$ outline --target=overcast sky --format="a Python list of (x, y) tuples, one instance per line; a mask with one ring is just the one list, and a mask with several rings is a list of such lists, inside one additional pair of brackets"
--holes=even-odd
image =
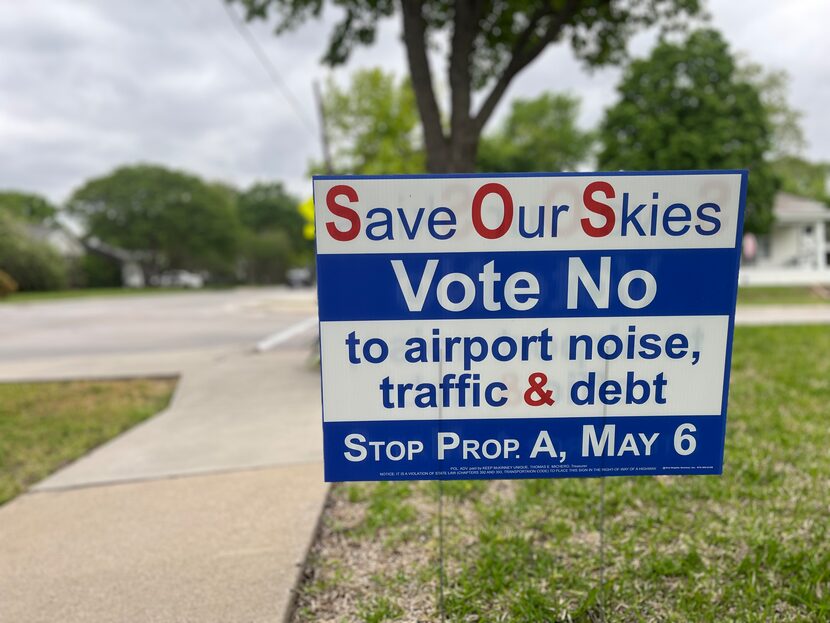
[[(303, 110), (298, 114), (274, 85), (232, 25), (219, 0), (0, 0), (0, 187), (41, 192), (56, 201), (62, 201), (87, 178), (102, 175), (122, 163), (153, 162), (190, 170), (206, 177), (244, 185), (258, 179), (281, 179), (297, 194), (310, 194), (310, 182), (305, 176), (310, 158), (319, 158), (317, 133), (303, 122), (315, 124), (311, 82), (328, 74), (318, 65), (331, 22), (310, 23), (301, 30), (276, 39), (265, 24), (251, 27)], [(770, 68), (785, 69), (792, 75), (790, 103), (804, 114), (803, 126), (809, 142), (807, 157), (830, 160), (830, 39), (825, 32), (830, 20), (830, 3), (825, 0), (758, 0), (751, 2), (711, 0), (708, 6), (715, 25), (724, 32), (733, 49)], [(572, 91), (583, 98), (581, 124), (591, 126), (600, 119), (603, 109), (614, 101), (614, 87), (621, 73), (616, 69), (587, 73), (563, 45), (551, 48), (515, 81), (506, 98), (533, 96), (545, 90)], [(406, 70), (397, 19), (385, 23), (376, 46), (357, 54), (346, 68), (334, 74), (343, 81), (353, 68), (379, 66), (402, 73)], [(633, 48), (637, 54), (646, 54), (654, 36), (644, 35), (635, 40)]]

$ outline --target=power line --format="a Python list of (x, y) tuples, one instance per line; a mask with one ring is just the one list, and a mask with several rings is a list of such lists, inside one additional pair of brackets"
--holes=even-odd
[(316, 128), (306, 115), (303, 107), (300, 102), (296, 99), (263, 49), (244, 22), (226, 0), (219, 0), (235, 29), (245, 41), (274, 84), (289, 103), (297, 116), (312, 134), (316, 134)]

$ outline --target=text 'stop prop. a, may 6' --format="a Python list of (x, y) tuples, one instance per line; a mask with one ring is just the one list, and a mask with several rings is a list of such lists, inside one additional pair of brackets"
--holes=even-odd
[(314, 179), (321, 350), (325, 473), (328, 481), (363, 480), (573, 477), (612, 475), (716, 474), (722, 471), (729, 373), (747, 173), (743, 171), (690, 171), (686, 172), (350, 177), (321, 176)]

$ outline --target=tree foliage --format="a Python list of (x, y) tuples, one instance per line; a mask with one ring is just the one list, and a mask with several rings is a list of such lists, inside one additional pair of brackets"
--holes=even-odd
[(35, 194), (16, 191), (4, 191), (0, 193), (0, 209), (9, 213), (19, 219), (35, 224), (40, 224), (48, 221), (54, 218), (57, 213), (57, 209), (45, 198)]
[(67, 284), (67, 269), (63, 258), (48, 244), (36, 240), (29, 235), (24, 224), (16, 219), (8, 212), (0, 210), (0, 271), (7, 274), (21, 291), (44, 290), (52, 290), (64, 288)]
[(286, 191), (282, 183), (278, 182), (259, 182), (237, 195), (237, 207), (242, 225), (253, 231), (260, 231), (266, 229), (283, 229), (289, 236), (302, 238), (303, 219), (298, 210), (299, 200)]
[(240, 257), (246, 282), (260, 284), (284, 282), (288, 267), (310, 263), (313, 252), (313, 244), (304, 235), (305, 220), (299, 210), (299, 200), (287, 192), (280, 182), (255, 184), (237, 196), (237, 207), (244, 230), (241, 240)]
[(122, 249), (147, 252), (150, 271), (156, 272), (168, 269), (206, 270), (216, 275), (225, 275), (231, 272), (237, 246), (239, 225), (232, 197), (225, 187), (207, 184), (196, 176), (151, 165), (124, 166), (103, 177), (88, 182), (74, 193), (67, 204), (67, 210), (82, 219), (89, 235)]
[[(396, 81), (394, 75), (377, 69), (355, 71), (346, 87), (330, 82), (323, 96), (334, 151), (332, 161), (336, 171), (349, 174), (420, 173), (425, 171), (425, 161), (411, 85), (407, 80)], [(497, 129), (482, 138), (476, 165), (477, 170), (495, 172), (572, 170), (585, 161), (591, 151), (594, 138), (592, 133), (584, 131), (577, 124), (580, 102), (578, 97), (567, 94), (545, 93), (536, 98), (515, 100), (507, 117)], [(323, 168), (317, 165), (313, 168), (318, 171)]]
[[(634, 33), (653, 24), (672, 26), (701, 10), (701, 0), (525, 0), (510, 2), (490, 0), (333, 0), (329, 3), (340, 10), (340, 20), (333, 27), (323, 61), (332, 66), (344, 63), (356, 47), (374, 43), (379, 20), (397, 14), (401, 15), (403, 36), (415, 98), (423, 130), (427, 170), (435, 173), (472, 170), (475, 164), (481, 133), (514, 78), (540, 55), (551, 44), (567, 42), (580, 59), (593, 66), (619, 62), (624, 56), (627, 42)], [(322, 0), (230, 0), (244, 5), (248, 19), (275, 19), (277, 34), (296, 28), (310, 18), (319, 18), (327, 3)], [(446, 82), (449, 86), (450, 110), (443, 114), (436, 95), (433, 74), (428, 52), (439, 39), (448, 41)], [(473, 99), (478, 92), (482, 103), (474, 110)]]
[(80, 257), (75, 267), (78, 274), (77, 282), (80, 287), (91, 288), (116, 288), (123, 286), (122, 279), (123, 279), (121, 267), (118, 263), (112, 260), (93, 253), (87, 253)]
[(477, 161), (477, 169), (487, 172), (557, 171), (574, 170), (587, 159), (592, 149), (593, 135), (579, 128), (577, 121), (580, 104), (579, 98), (570, 94), (545, 93), (536, 98), (515, 100), (512, 104), (511, 111), (499, 129), (482, 138)]
[(759, 92), (762, 104), (766, 111), (768, 120), (772, 130), (772, 139), (771, 156), (776, 159), (799, 155), (806, 147), (807, 143), (801, 125), (802, 114), (790, 106), (788, 95), (789, 76), (785, 70), (768, 70), (759, 64), (747, 61), (739, 64), (736, 71), (739, 78), (755, 86)]
[(243, 233), (240, 259), (246, 283), (255, 284), (264, 284), (285, 283), (287, 269), (296, 264), (294, 246), (294, 242), (284, 230), (278, 229), (272, 229), (260, 232), (247, 231)]
[(618, 88), (619, 101), (607, 110), (601, 128), (600, 167), (626, 170), (670, 169), (749, 168), (750, 174), (746, 230), (758, 232), (766, 232), (772, 220), (772, 206), (778, 181), (767, 158), (773, 144), (773, 124), (758, 87), (742, 76), (726, 43), (717, 31), (707, 29), (694, 32), (679, 44), (661, 40), (648, 58), (635, 61), (628, 67)]
[(324, 93), (323, 104), (335, 170), (355, 174), (421, 173), (425, 171), (425, 160), (414, 93), (408, 80), (396, 80), (394, 75), (376, 68), (353, 72), (348, 87), (342, 88), (333, 80), (329, 81)]
[(830, 192), (828, 192), (828, 184), (830, 180), (830, 163), (826, 162), (813, 163), (797, 156), (787, 156), (777, 159), (774, 163), (775, 169), (782, 182), (782, 189), (793, 194), (818, 200), (830, 205)]

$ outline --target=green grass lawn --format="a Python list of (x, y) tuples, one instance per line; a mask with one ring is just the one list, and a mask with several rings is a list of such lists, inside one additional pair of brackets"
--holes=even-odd
[(146, 295), (151, 294), (162, 294), (189, 291), (185, 288), (89, 288), (85, 289), (76, 289), (49, 291), (19, 292), (0, 299), (0, 303), (36, 302), (58, 300), (101, 297)]
[(741, 287), (738, 293), (738, 305), (764, 305), (817, 304), (830, 304), (830, 289), (802, 287)]
[[(600, 481), (596, 479), (444, 482), (446, 605), (447, 621), (462, 622), (646, 621), (699, 622), (830, 621), (830, 328), (823, 326), (776, 328), (737, 328), (723, 476), (609, 478), (605, 480), (605, 592), (599, 593), (600, 548), (599, 517)], [(335, 486), (299, 597), (295, 621), (354, 621), (437, 620), (437, 483), (364, 483)]]
[(90, 382), (0, 384), (0, 505), (34, 483), (98, 445), (163, 409), (169, 400), (176, 381), (168, 379)]

